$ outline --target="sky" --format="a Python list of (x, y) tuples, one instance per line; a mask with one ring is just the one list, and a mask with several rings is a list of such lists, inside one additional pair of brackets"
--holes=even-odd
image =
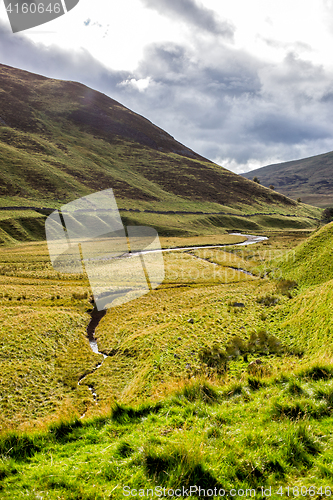
[(246, 172), (269, 164), (312, 156), (333, 150), (333, 0), (94, 0), (82, 0), (68, 13), (44, 25), (14, 34), (11, 30), (4, 3), (0, 0), (0, 63), (5, 64), (54, 78), (77, 81), (104, 93), (163, 128), (176, 139), (200, 154), (237, 173)]

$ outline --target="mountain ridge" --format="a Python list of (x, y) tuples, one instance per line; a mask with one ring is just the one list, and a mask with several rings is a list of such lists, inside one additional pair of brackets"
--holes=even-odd
[(303, 217), (319, 215), (316, 209), (298, 204), (285, 196), (243, 178), (201, 156), (175, 140), (171, 135), (113, 99), (79, 83), (52, 79), (0, 64), (0, 153), (1, 157), (0, 206), (32, 206), (57, 208), (64, 204), (97, 191), (112, 188), (116, 197), (119, 209), (146, 212), (161, 212), (171, 214), (167, 221), (166, 217), (148, 219), (131, 213), (131, 223), (155, 224), (160, 230), (167, 226), (180, 231), (202, 231), (206, 226), (220, 227), (224, 224), (233, 229), (232, 222), (219, 220), (200, 220), (194, 217), (191, 221), (172, 216), (172, 213), (213, 213), (230, 212), (241, 215), (260, 212), (266, 213), (270, 212)]

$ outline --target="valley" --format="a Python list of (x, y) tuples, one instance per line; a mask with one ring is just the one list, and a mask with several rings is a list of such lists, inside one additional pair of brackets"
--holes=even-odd
[[(86, 336), (92, 310), (89, 284), (85, 275), (62, 275), (52, 270), (44, 242), (23, 243), (12, 247), (2, 247), (0, 254), (1, 304), (1, 398), (0, 471), (1, 491), (6, 499), (23, 498), (23, 493), (46, 495), (50, 498), (123, 498), (122, 486), (129, 484), (132, 489), (191, 486), (247, 489), (292, 484), (297, 486), (330, 487), (333, 474), (330, 463), (331, 441), (332, 344), (330, 338), (332, 316), (326, 308), (332, 289), (330, 267), (318, 274), (326, 260), (325, 251), (332, 229), (331, 223), (314, 232), (294, 231), (272, 231), (267, 239), (249, 246), (238, 246), (245, 238), (239, 235), (211, 236), (200, 240), (207, 245), (229, 243), (226, 247), (193, 248), (199, 239), (162, 238), (162, 247), (184, 246), (184, 250), (164, 252), (166, 279), (157, 289), (135, 301), (109, 309), (94, 328), (99, 353), (93, 352)], [(317, 273), (306, 265), (297, 284), (294, 277), (303, 254), (308, 256), (314, 246), (318, 252)], [(315, 324), (316, 335), (310, 333)]]
[[(67, 500), (99, 500), (146, 495), (147, 488), (189, 488), (193, 485), (224, 490), (223, 499), (235, 488), (239, 499), (248, 489), (263, 497), (262, 490), (272, 488), (271, 499), (280, 499), (287, 485), (316, 498), (328, 498), (333, 490), (332, 445), (333, 362), (332, 325), (333, 266), (331, 246), (333, 223), (323, 224), (322, 213), (323, 199), (313, 207), (305, 189), (301, 201), (237, 175), (190, 150), (154, 124), (109, 97), (76, 82), (60, 81), (0, 64), (0, 154), (1, 158), (0, 203), (0, 496), (6, 500), (34, 499)], [(161, 285), (135, 300), (97, 313), (87, 274), (66, 274), (53, 269), (45, 239), (45, 221), (51, 212), (74, 200), (112, 187), (123, 226), (151, 226), (159, 233), (166, 275)]]

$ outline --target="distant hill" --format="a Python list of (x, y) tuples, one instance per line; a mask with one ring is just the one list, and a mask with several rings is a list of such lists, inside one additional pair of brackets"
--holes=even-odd
[[(227, 222), (198, 215), (185, 220), (183, 215), (173, 215), (169, 212), (216, 214), (222, 212), (240, 214), (263, 213), (292, 215), (301, 217), (318, 216), (318, 210), (298, 204), (290, 199), (233, 173), (209, 161), (178, 142), (169, 134), (116, 101), (79, 83), (51, 79), (0, 64), (0, 208), (9, 206), (48, 207), (53, 208), (90, 193), (113, 187), (119, 207), (124, 211), (160, 211), (169, 215), (153, 216), (132, 213), (126, 222), (154, 224), (160, 230), (168, 228), (175, 233), (202, 232), (204, 227), (219, 227), (224, 224), (231, 228), (237, 228), (229, 218)], [(302, 227), (303, 221), (296, 221), (297, 227)], [(256, 222), (250, 227), (258, 227)]]
[(261, 184), (267, 187), (272, 184), (277, 191), (295, 200), (301, 198), (302, 202), (321, 207), (333, 206), (333, 151), (323, 154), (303, 159), (278, 164), (274, 164), (250, 171), (241, 175), (247, 179), (251, 179), (255, 176), (259, 178)]

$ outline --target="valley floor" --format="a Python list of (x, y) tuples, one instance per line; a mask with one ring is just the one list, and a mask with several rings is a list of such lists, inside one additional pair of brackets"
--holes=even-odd
[[(270, 233), (270, 240), (246, 247), (205, 248), (164, 253), (166, 277), (162, 285), (151, 293), (136, 300), (108, 310), (95, 331), (99, 350), (107, 356), (101, 367), (96, 369), (104, 356), (92, 352), (86, 335), (91, 309), (89, 284), (86, 275), (62, 275), (52, 270), (45, 243), (22, 244), (0, 250), (1, 314), (0, 339), (0, 497), (8, 500), (26, 498), (71, 499), (97, 499), (135, 497), (122, 488), (127, 485), (141, 497), (158, 486), (169, 489), (197, 487), (221, 490), (232, 497), (231, 490), (255, 489), (256, 496), (264, 497), (261, 488), (272, 488), (271, 498), (287, 497), (287, 486), (290, 494), (326, 498), (333, 484), (332, 453), (333, 352), (327, 333), (331, 327), (328, 317), (323, 322), (326, 337), (322, 336), (319, 325), (314, 342), (304, 341), (305, 332), (291, 321), (295, 307), (300, 315), (311, 297), (293, 280), (284, 278), (278, 261), (294, 259), (292, 249), (307, 238), (307, 232)], [(196, 245), (196, 242), (165, 240), (163, 246)], [(205, 244), (223, 243), (221, 236), (206, 238)]]

